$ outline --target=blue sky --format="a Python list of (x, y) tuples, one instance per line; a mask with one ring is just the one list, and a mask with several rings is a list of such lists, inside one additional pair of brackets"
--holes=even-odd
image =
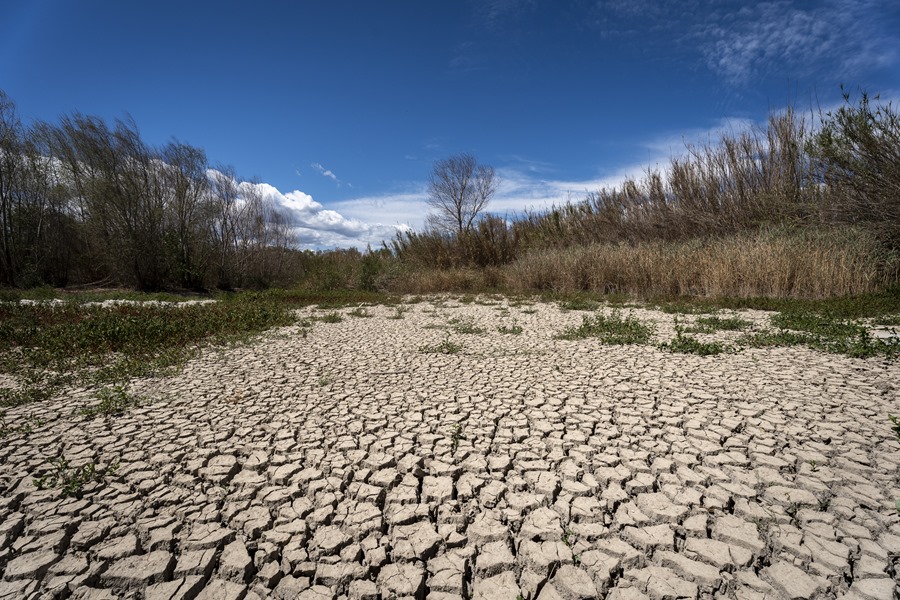
[(840, 85), (900, 98), (900, 10), (896, 2), (859, 0), (751, 2), (723, 0), (628, 0), (555, 2), (547, 0), (267, 2), (0, 0), (0, 86), (16, 103), (23, 119), (53, 120), (75, 110), (111, 119), (131, 114), (148, 142), (161, 145), (173, 138), (204, 148), (212, 164), (233, 165), (241, 178), (257, 178), (269, 193), (294, 213), (303, 247), (360, 246), (391, 236), (401, 225), (420, 227), (425, 213), (425, 186), (433, 161), (466, 150), (496, 168), (504, 183), (491, 209), (501, 214), (573, 199), (681, 153), (684, 141), (705, 141), (721, 130), (758, 122), (790, 101), (834, 106), (840, 99)]

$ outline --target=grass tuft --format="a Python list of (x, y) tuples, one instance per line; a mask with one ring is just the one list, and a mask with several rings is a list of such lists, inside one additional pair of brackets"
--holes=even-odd
[(419, 347), (419, 352), (425, 354), (443, 354), (447, 355), (452, 354), (457, 354), (463, 350), (463, 346), (450, 340), (449, 333), (440, 343), (433, 345), (424, 345)]
[(648, 342), (653, 332), (653, 328), (631, 315), (623, 318), (618, 311), (614, 311), (610, 316), (601, 314), (583, 317), (581, 326), (569, 328), (557, 335), (555, 339), (570, 340), (597, 338), (601, 343), (610, 345), (641, 344)]

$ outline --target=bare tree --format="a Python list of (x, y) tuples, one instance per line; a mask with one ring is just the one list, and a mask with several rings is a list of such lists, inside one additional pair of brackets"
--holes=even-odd
[(456, 233), (458, 235), (471, 231), (477, 218), (484, 210), (497, 189), (499, 181), (492, 166), (479, 165), (476, 158), (470, 154), (462, 153), (435, 162), (429, 182), (429, 198), (427, 203), (434, 211), (426, 217), (428, 224), (434, 228)]

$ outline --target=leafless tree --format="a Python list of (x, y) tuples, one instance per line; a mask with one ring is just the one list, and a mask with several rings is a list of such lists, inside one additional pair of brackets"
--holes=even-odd
[(430, 227), (459, 235), (471, 231), (478, 216), (483, 212), (499, 186), (499, 179), (495, 174), (494, 167), (478, 164), (477, 160), (472, 154), (462, 153), (435, 162), (428, 186), (429, 198), (427, 202), (433, 211), (426, 219)]

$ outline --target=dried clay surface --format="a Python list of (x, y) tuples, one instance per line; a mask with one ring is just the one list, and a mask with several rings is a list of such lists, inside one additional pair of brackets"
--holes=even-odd
[[(897, 508), (900, 447), (887, 416), (899, 413), (900, 365), (877, 359), (859, 360), (798, 348), (754, 349), (708, 357), (672, 354), (653, 345), (671, 337), (671, 315), (636, 308), (634, 316), (657, 325), (654, 341), (644, 345), (605, 346), (592, 339), (570, 341), (553, 338), (584, 315), (552, 304), (511, 305), (509, 300), (463, 304), (448, 298), (395, 307), (367, 307), (358, 319), (342, 308), (343, 321), (271, 330), (250, 346), (206, 350), (177, 376), (132, 382), (130, 392), (148, 400), (119, 414), (79, 416), (78, 409), (97, 401), (93, 390), (69, 390), (55, 401), (8, 410), (11, 422), (37, 412), (44, 424), (0, 438), (0, 598), (258, 599), (413, 598), (674, 600), (683, 598), (888, 600), (896, 595), (900, 530)], [(61, 457), (69, 471), (96, 464), (100, 473), (67, 497), (59, 486), (38, 489), (34, 481)], [(444, 342), (460, 344), (457, 353), (421, 352)], [(511, 336), (497, 331), (514, 321), (523, 331)], [(741, 315), (757, 323), (767, 314), (747, 312)], [(298, 312), (302, 318), (326, 313), (313, 308)]]

